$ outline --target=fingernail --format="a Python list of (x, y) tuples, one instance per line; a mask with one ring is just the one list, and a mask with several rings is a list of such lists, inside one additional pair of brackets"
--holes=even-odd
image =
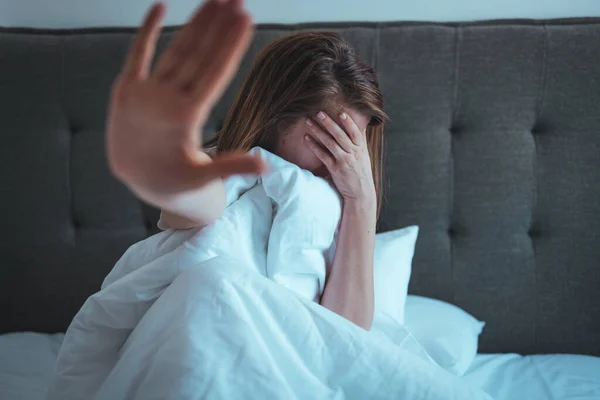
[(319, 119), (323, 120), (327, 117), (326, 116), (324, 113), (320, 111), (317, 115)]
[(305, 135), (305, 140), (310, 142), (312, 140), (310, 136), (309, 135)]
[(306, 120), (307, 125), (312, 126), (313, 126), (313, 122), (308, 118)]
[(340, 117), (342, 120), (346, 120), (347, 119), (347, 115), (346, 113), (342, 113)]

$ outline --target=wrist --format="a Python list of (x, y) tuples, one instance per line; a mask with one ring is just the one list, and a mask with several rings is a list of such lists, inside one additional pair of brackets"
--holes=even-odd
[(377, 207), (377, 203), (375, 195), (370, 196), (365, 196), (349, 198), (343, 198), (343, 208), (344, 212), (350, 212), (354, 214), (357, 214), (369, 216), (375, 219), (376, 215)]
[(346, 195), (342, 194), (342, 196), (344, 203), (352, 206), (353, 207), (357, 207), (367, 209), (372, 207), (376, 209), (377, 205), (377, 198), (375, 188), (373, 184), (368, 184), (356, 193), (354, 193), (351, 195)]

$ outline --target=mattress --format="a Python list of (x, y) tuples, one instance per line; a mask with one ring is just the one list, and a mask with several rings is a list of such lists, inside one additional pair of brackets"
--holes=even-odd
[(45, 398), (46, 389), (51, 379), (54, 364), (62, 342), (64, 334), (56, 334), (52, 335), (35, 333), (13, 333), (0, 336), (0, 400), (40, 400)]
[[(600, 358), (575, 355), (546, 355), (524, 356), (513, 354), (499, 354), (497, 355), (478, 355), (472, 365), (463, 378), (474, 385), (479, 386), (497, 400), (600, 400)], [(40, 400), (45, 398), (45, 390), (51, 378), (54, 363), (63, 338), (62, 334), (14, 333), (0, 336), (0, 400)]]

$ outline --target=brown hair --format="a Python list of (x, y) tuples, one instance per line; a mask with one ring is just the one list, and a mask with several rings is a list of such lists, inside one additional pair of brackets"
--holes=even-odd
[(371, 117), (366, 132), (377, 199), (377, 216), (381, 207), (382, 192), (383, 124), (387, 117), (383, 110), (383, 102), (376, 73), (356, 52), (350, 45), (337, 34), (326, 32), (302, 32), (289, 35), (273, 42), (259, 53), (235, 100), (219, 133), (212, 143), (217, 153), (247, 151), (256, 145), (271, 150), (275, 135), (286, 126), (337, 101), (347, 107), (353, 107)]

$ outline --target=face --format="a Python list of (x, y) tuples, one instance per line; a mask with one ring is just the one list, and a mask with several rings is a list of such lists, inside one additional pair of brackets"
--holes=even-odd
[[(285, 130), (278, 133), (273, 152), (280, 157), (287, 161), (297, 165), (302, 168), (313, 172), (315, 175), (324, 177), (330, 174), (322, 163), (312, 152), (308, 147), (304, 138), (309, 132), (308, 126), (306, 124), (306, 117), (302, 117), (286, 128)], [(346, 112), (354, 121), (361, 131), (365, 132), (367, 126), (370, 120), (368, 115), (353, 108), (346, 108), (342, 110), (330, 109), (322, 110), (326, 113), (342, 127), (339, 116), (342, 112)], [(317, 120), (315, 111), (314, 115), (310, 115), (313, 120)]]

